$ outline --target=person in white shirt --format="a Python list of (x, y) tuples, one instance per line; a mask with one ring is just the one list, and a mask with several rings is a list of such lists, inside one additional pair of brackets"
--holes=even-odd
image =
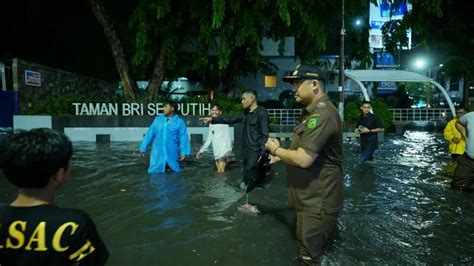
[[(219, 173), (224, 173), (226, 166), (228, 157), (232, 154), (232, 146), (231, 142), (230, 129), (228, 124), (210, 124), (209, 129), (208, 136), (206, 141), (202, 147), (196, 155), (197, 160), (198, 159), (202, 158), (202, 154), (207, 150), (211, 143), (212, 143), (213, 152), (218, 174)], [(210, 110), (210, 116), (214, 118), (215, 117), (219, 117), (223, 112), (223, 107), (215, 103)]]

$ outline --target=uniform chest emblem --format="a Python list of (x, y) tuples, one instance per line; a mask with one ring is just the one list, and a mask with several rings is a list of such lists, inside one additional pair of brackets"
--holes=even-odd
[(307, 128), (312, 129), (316, 128), (318, 120), (317, 117), (311, 117), (310, 119), (309, 117), (307, 124), (306, 123)]

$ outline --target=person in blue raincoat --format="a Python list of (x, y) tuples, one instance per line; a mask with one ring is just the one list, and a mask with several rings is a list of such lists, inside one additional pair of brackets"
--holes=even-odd
[(164, 173), (168, 168), (175, 172), (180, 172), (181, 170), (179, 163), (179, 160), (183, 160), (190, 155), (190, 145), (186, 126), (184, 121), (175, 112), (177, 109), (177, 104), (173, 102), (169, 101), (164, 104), (163, 114), (156, 117), (144, 136), (140, 146), (140, 152), (144, 155), (149, 145), (151, 144), (150, 164), (148, 169), (148, 173)]

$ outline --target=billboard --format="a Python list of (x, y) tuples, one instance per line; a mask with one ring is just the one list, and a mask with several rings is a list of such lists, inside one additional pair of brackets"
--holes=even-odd
[[(370, 24), (369, 35), (369, 48), (378, 48), (383, 49), (384, 47), (383, 36), (382, 31), (382, 27), (386, 22), (394, 20), (399, 20), (403, 19), (403, 15), (407, 12), (411, 10), (412, 6), (405, 0), (400, 0), (396, 6), (393, 0), (377, 0), (377, 5), (371, 3), (370, 5), (369, 26)], [(411, 49), (411, 31), (407, 32), (408, 43), (408, 47), (401, 47), (404, 49)]]

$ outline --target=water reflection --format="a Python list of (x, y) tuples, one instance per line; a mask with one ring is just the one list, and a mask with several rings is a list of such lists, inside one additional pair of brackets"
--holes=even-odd
[(170, 173), (156, 174), (149, 175), (149, 183), (143, 187), (143, 191), (141, 195), (145, 199), (145, 204), (144, 208), (145, 212), (161, 218), (156, 220), (159, 221), (156, 226), (144, 228), (144, 231), (147, 232), (165, 230), (172, 230), (178, 233), (193, 223), (193, 212), (182, 212), (182, 208), (186, 208), (186, 200), (192, 197), (195, 193), (194, 183), (183, 180), (178, 173), (174, 172), (168, 172)]

